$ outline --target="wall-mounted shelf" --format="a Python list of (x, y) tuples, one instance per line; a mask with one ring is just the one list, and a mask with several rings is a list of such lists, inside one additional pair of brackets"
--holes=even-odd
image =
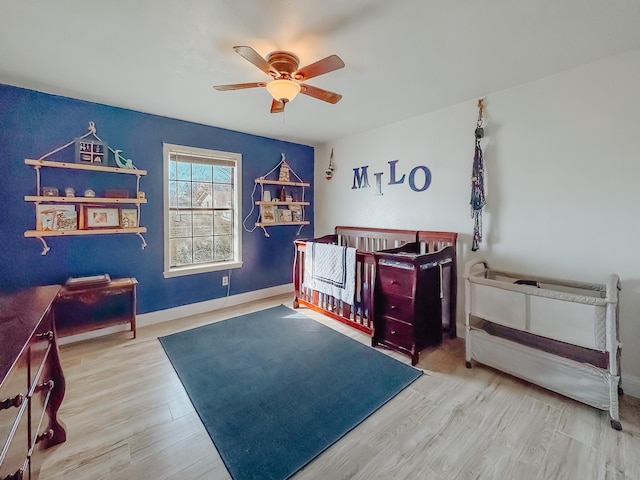
[(123, 198), (91, 197), (63, 197), (41, 196), (31, 196), (29, 195), (24, 197), (24, 201), (42, 203), (46, 202), (59, 203), (78, 203), (121, 204), (147, 204), (147, 199)]
[[(80, 205), (80, 212), (76, 211), (76, 215), (82, 215), (82, 209), (90, 206), (94, 207), (105, 206), (105, 208), (119, 208), (119, 205), (131, 205), (135, 208), (136, 216), (136, 226), (124, 228), (120, 225), (114, 228), (98, 228), (45, 230), (45, 229), (28, 230), (23, 233), (25, 238), (38, 238), (43, 244), (42, 255), (46, 255), (50, 249), (44, 238), (51, 237), (62, 237), (113, 234), (134, 234), (140, 237), (143, 250), (147, 244), (142, 234), (147, 232), (146, 227), (139, 227), (140, 215), (140, 205), (148, 203), (146, 198), (140, 198), (140, 178), (148, 174), (146, 170), (112, 167), (104, 165), (88, 164), (42, 160), (25, 159), (25, 164), (34, 167), (36, 174), (36, 192), (41, 193), (41, 168), (53, 168), (71, 170), (78, 170), (116, 174), (132, 175), (136, 177), (136, 190), (134, 198), (127, 198), (72, 196), (26, 195), (23, 200), (34, 203), (36, 207), (36, 223), (38, 223), (38, 206), (42, 204)], [(81, 226), (79, 221), (77, 226)]]
[(271, 202), (261, 201), (256, 201), (255, 204), (258, 205), (298, 205), (305, 206), (310, 205), (310, 202), (298, 201), (280, 201), (276, 202), (270, 201)]
[[(305, 226), (303, 225), (308, 225), (311, 223), (308, 221), (298, 221), (296, 222), (292, 221), (290, 222), (277, 222), (273, 223), (263, 222), (258, 222), (257, 221), (256, 226), (263, 227), (281, 226), (286, 225), (298, 225)], [(265, 235), (268, 236), (270, 235)]]
[[(262, 228), (266, 237), (270, 236), (267, 230), (268, 227), (276, 227), (289, 225), (298, 226), (298, 235), (303, 226), (311, 224), (304, 217), (304, 209), (312, 204), (305, 200), (305, 188), (310, 187), (310, 183), (305, 182), (290, 168), (285, 159), (286, 155), (282, 154), (282, 160), (271, 170), (264, 175), (256, 179), (252, 195), (253, 207), (243, 222), (244, 229), (251, 232), (258, 227)], [(252, 229), (248, 229), (245, 223), (253, 214), (255, 207), (258, 207), (259, 213)], [(259, 196), (256, 201), (255, 194), (259, 187)], [(273, 174), (278, 178), (267, 178)]]
[(70, 230), (50, 231), (30, 230), (24, 231), (24, 236), (28, 238), (53, 237), (60, 236), (98, 235), (103, 234), (138, 234), (147, 232), (147, 227), (137, 227), (135, 228), (121, 228), (81, 230)]
[[(260, 209), (260, 216), (255, 225), (262, 228), (266, 236), (270, 237), (266, 227), (281, 226), (289, 225), (300, 226), (309, 225), (310, 222), (304, 220), (304, 207), (310, 205), (310, 202), (304, 201), (304, 188), (310, 186), (310, 183), (275, 180), (269, 180), (262, 177), (255, 180), (255, 183), (261, 185), (261, 198), (264, 198), (264, 189), (265, 185), (272, 185), (278, 187), (295, 187), (295, 198), (301, 198), (301, 200), (283, 200), (279, 198), (270, 201), (260, 200), (254, 202)], [(285, 212), (290, 212), (284, 220), (283, 218)], [(289, 193), (293, 196), (294, 192), (290, 190)], [(279, 192), (271, 192), (274, 196)], [(265, 221), (266, 217), (271, 220)], [(292, 217), (296, 214), (297, 218)]]
[(142, 176), (148, 175), (146, 170), (133, 169), (129, 169), (99, 165), (91, 164), (82, 164), (76, 163), (41, 160), (25, 159), (25, 164), (37, 167), (47, 167), (69, 169), (97, 171)]
[(260, 184), (280, 185), (285, 186), (308, 187), (311, 185), (309, 183), (301, 182), (282, 181), (276, 180), (268, 180), (262, 177), (255, 180), (255, 183)]

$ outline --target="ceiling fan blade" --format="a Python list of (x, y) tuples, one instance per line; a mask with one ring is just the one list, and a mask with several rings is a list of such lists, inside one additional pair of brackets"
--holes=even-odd
[(294, 71), (293, 77), (297, 80), (302, 81), (345, 67), (345, 65), (341, 58), (336, 55), (332, 55), (302, 68), (295, 72)]
[(279, 113), (284, 112), (285, 106), (285, 102), (278, 101), (274, 99), (272, 102), (270, 113)]
[(322, 100), (326, 102), (334, 104), (341, 100), (342, 95), (329, 91), (308, 85), (304, 84), (300, 84), (301, 88), (300, 93)]
[(223, 85), (219, 85), (212, 87), (219, 91), (224, 91), (244, 89), (258, 87), (265, 87), (267, 83), (263, 82), (254, 82), (250, 83), (235, 84)]
[(275, 76), (279, 73), (260, 55), (252, 48), (248, 46), (233, 46), (234, 50), (243, 57), (261, 70), (268, 75)]

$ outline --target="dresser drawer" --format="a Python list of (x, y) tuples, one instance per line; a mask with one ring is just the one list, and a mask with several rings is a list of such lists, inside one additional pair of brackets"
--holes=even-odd
[(413, 300), (410, 298), (392, 295), (378, 297), (378, 302), (376, 306), (376, 315), (380, 315), (386, 317), (391, 317), (395, 319), (403, 321), (410, 324), (414, 323), (414, 317)]
[(412, 350), (415, 343), (412, 326), (403, 322), (390, 318), (383, 318), (383, 331), (381, 339), (380, 339), (382, 343), (389, 343), (407, 350)]
[[(2, 437), (3, 444), (0, 448), (0, 478), (3, 479), (8, 476), (14, 474), (23, 467), (28, 457), (28, 437), (29, 429), (28, 402), (26, 398), (21, 407), (13, 409), (13, 421), (7, 438)], [(27, 472), (25, 472), (24, 478), (28, 478)]]
[(409, 297), (413, 296), (413, 275), (414, 271), (403, 268), (394, 267), (382, 264), (379, 263), (376, 276), (376, 281), (381, 291), (386, 294), (397, 295), (401, 295)]
[(50, 349), (53, 344), (53, 331), (47, 324), (44, 328), (40, 329), (32, 338), (29, 344), (29, 354), (30, 358), (29, 365), (29, 387), (31, 391), (34, 385), (38, 380), (38, 376), (49, 353)]
[(23, 355), (12, 368), (4, 382), (0, 388), (0, 442), (3, 446), (10, 434), (20, 410), (27, 401), (28, 393), (28, 368), (27, 355)]

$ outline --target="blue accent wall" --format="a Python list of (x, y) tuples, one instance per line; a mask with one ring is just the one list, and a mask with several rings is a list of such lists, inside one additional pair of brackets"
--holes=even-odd
[[(67, 278), (107, 273), (113, 278), (136, 277), (138, 281), (138, 313), (149, 312), (227, 296), (227, 287), (222, 286), (221, 277), (230, 273), (225, 271), (164, 279), (163, 274), (163, 142), (242, 154), (242, 219), (252, 210), (254, 179), (264, 175), (278, 164), (283, 152), (291, 168), (304, 180), (312, 185), (305, 190), (305, 199), (313, 202), (314, 151), (313, 147), (68, 98), (50, 95), (0, 84), (0, 204), (5, 211), (0, 217), (0, 292), (13, 291), (31, 286), (63, 283)], [(95, 122), (98, 136), (113, 148), (122, 150), (123, 157), (132, 159), (136, 167), (149, 171), (141, 180), (140, 189), (146, 193), (148, 203), (141, 205), (141, 225), (149, 229), (144, 236), (149, 245), (143, 250), (137, 235), (103, 235), (47, 238), (51, 251), (41, 256), (42, 244), (38, 239), (24, 237), (24, 230), (35, 230), (35, 205), (24, 201), (24, 195), (36, 195), (36, 174), (34, 168), (23, 163), (25, 158), (37, 158), (87, 133), (89, 121)], [(312, 223), (304, 228), (297, 237), (298, 226), (271, 227), (267, 238), (260, 227), (252, 232), (242, 231), (243, 267), (231, 271), (230, 294), (234, 295), (284, 284), (291, 283), (295, 238), (313, 238), (313, 205), (305, 209), (305, 217)], [(63, 173), (65, 178), (55, 179), (53, 185), (61, 190), (72, 185), (80, 195), (84, 190), (82, 171), (43, 169), (43, 186), (49, 185), (47, 179)], [(46, 159), (74, 162), (74, 144)], [(135, 177), (103, 174), (127, 185), (121, 188), (135, 188)], [(257, 218), (258, 209), (245, 223), (252, 228)]]

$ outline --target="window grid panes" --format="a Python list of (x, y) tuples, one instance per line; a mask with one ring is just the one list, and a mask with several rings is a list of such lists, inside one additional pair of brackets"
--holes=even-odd
[(214, 159), (195, 158), (191, 162), (183, 153), (178, 161), (176, 155), (170, 154), (168, 167), (169, 241), (169, 264), (170, 268), (208, 264), (235, 260), (234, 242), (235, 220), (234, 203), (234, 167), (229, 165), (229, 161), (218, 162)]

